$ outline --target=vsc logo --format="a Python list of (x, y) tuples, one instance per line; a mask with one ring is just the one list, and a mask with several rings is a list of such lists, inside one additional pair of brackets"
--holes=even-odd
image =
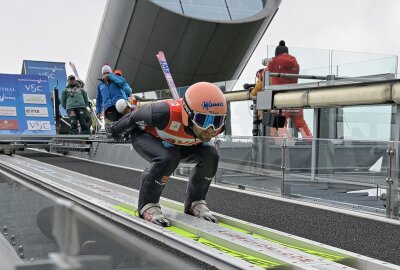
[(35, 84), (31, 84), (27, 85), (25, 84), (24, 86), (27, 91), (30, 92), (34, 93), (39, 92), (43, 92), (43, 87), (40, 85)]
[(54, 75), (55, 70), (55, 66), (52, 70), (53, 72), (47, 72), (39, 73), (39, 75), (45, 76), (49, 78), (50, 79), (56, 79), (55, 74)]
[(28, 130), (35, 131), (46, 131), (51, 130), (51, 128), (50, 121), (31, 121), (27, 120)]

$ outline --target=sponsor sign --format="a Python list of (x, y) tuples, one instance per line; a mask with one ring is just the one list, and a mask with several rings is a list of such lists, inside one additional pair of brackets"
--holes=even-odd
[(0, 134), (24, 135), (31, 134), (39, 134), (56, 135), (55, 121), (53, 111), (52, 93), (49, 89), (49, 81), (47, 77), (38, 75), (27, 75), (5, 74), (0, 74), (0, 115), (1, 123)]
[(46, 95), (42, 94), (23, 94), (23, 99), (24, 103), (29, 104), (46, 104)]
[[(22, 73), (28, 75), (37, 75), (46, 76), (48, 81), (48, 88), (51, 92), (56, 87), (58, 88), (59, 100), (61, 100), (62, 91), (67, 83), (67, 78), (65, 64), (64, 62), (52, 62), (42, 61), (24, 60), (23, 62)], [(27, 92), (32, 93), (42, 93), (41, 90), (43, 90), (37, 82), (26, 83)], [(61, 114), (66, 116), (66, 111), (62, 108), (61, 104), (59, 108)]]
[(9, 101), (15, 101), (16, 99), (16, 97), (14, 96), (6, 96), (6, 94), (4, 93), (2, 94), (0, 94), (0, 103), (1, 103)]
[(0, 106), (0, 115), (3, 116), (17, 116), (17, 112), (16, 107)]
[(17, 130), (19, 129), (18, 122), (17, 120), (0, 120), (0, 130)]
[(27, 122), (28, 130), (35, 131), (47, 131), (51, 130), (51, 128), (50, 121), (32, 121), (28, 120)]
[(25, 115), (29, 117), (49, 117), (48, 108), (46, 107), (25, 107)]
[(10, 79), (4, 75), (0, 77), (0, 103), (2, 104), (12, 102), (16, 100), (17, 89), (16, 85), (15, 80)]

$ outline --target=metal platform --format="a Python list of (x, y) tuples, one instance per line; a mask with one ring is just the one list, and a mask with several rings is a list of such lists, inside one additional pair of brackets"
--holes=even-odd
[(173, 226), (169, 229), (156, 226), (136, 217), (133, 205), (137, 205), (137, 191), (98, 179), (18, 156), (0, 156), (2, 167), (53, 191), (80, 203), (118, 222), (149, 235), (162, 242), (175, 248), (179, 248), (192, 255), (223, 269), (232, 269), (236, 268), (245, 269), (374, 269), (400, 269), (400, 267), (390, 264), (311, 241), (215, 213), (220, 223), (214, 224), (183, 214), (181, 204), (165, 199), (161, 202), (166, 216)]

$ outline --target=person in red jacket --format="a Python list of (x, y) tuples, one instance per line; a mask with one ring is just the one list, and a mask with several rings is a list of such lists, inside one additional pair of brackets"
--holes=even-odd
[[(275, 52), (275, 56), (269, 61), (267, 66), (267, 70), (272, 73), (280, 73), (299, 74), (300, 67), (295, 57), (289, 54), (289, 51), (285, 44), (285, 41), (281, 40), (276, 48)], [(308, 127), (307, 123), (305, 122), (303, 113), (303, 109), (297, 109), (295, 110), (284, 110), (283, 113), (286, 118), (285, 126), (287, 126), (287, 119), (291, 118), (294, 124), (295, 128), (299, 131), (303, 138), (311, 138), (312, 134)], [(294, 84), (298, 82), (298, 78), (287, 78), (271, 77), (270, 82), (271, 85), (289, 84)]]
[(159, 202), (164, 186), (181, 161), (197, 163), (189, 178), (184, 205), (184, 212), (191, 215), (213, 222), (217, 222), (216, 218), (212, 215), (206, 204), (205, 198), (212, 179), (216, 173), (219, 160), (219, 155), (210, 139), (223, 132), (227, 108), (226, 100), (221, 90), (216, 86), (207, 82), (200, 82), (188, 87), (183, 98), (176, 100), (166, 100), (146, 105), (126, 115), (106, 130), (107, 138), (122, 138), (125, 134), (130, 133), (132, 144), (138, 154), (151, 163), (142, 174), (138, 206), (139, 216), (147, 221), (164, 226), (170, 226), (169, 221), (163, 216)]

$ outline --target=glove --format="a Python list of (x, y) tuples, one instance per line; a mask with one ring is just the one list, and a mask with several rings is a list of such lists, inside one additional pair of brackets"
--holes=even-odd
[(113, 126), (107, 126), (105, 130), (106, 130), (106, 137), (109, 139), (121, 140), (125, 137), (122, 135), (116, 134)]
[(189, 209), (190, 213), (199, 218), (204, 219), (208, 221), (210, 221), (214, 223), (218, 223), (217, 219), (212, 215), (206, 204), (205, 200), (199, 200), (201, 201), (196, 201), (192, 202), (190, 210)]
[(157, 203), (147, 203), (140, 211), (140, 217), (141, 217), (146, 220), (160, 226), (164, 227), (168, 227), (170, 226), (170, 222), (163, 216), (160, 205)]

